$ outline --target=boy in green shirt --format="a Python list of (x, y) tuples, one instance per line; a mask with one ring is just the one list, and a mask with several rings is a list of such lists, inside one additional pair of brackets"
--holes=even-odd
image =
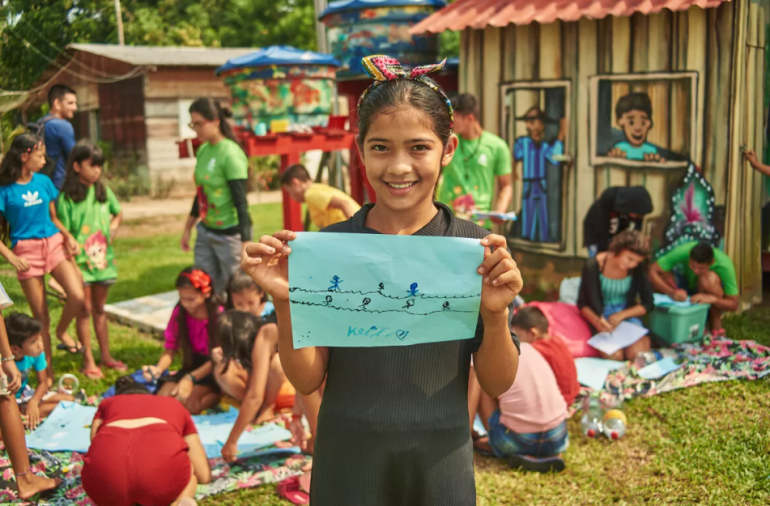
[[(739, 290), (733, 263), (725, 253), (707, 243), (690, 242), (676, 248), (659, 258), (650, 270), (650, 279), (656, 291), (668, 295), (677, 301), (685, 301), (690, 293), (692, 303), (710, 304), (709, 319), (712, 335), (725, 335), (722, 323), (722, 313), (737, 310)], [(682, 276), (677, 276), (673, 271), (678, 266)]]
[[(443, 169), (443, 180), (438, 196), (439, 201), (451, 207), (455, 213), (471, 210), (460, 209), (453, 203), (466, 196), (472, 196), (475, 211), (490, 212), (494, 201), (495, 205), (494, 211), (506, 213), (512, 200), (512, 161), (510, 148), (503, 139), (483, 130), (479, 121), (478, 103), (475, 97), (469, 94), (461, 94), (453, 101), (455, 123), (454, 130), (458, 137), (458, 146), (451, 163)], [(500, 219), (492, 218), (493, 223), (503, 223)], [(495, 183), (497, 183), (497, 194), (495, 197)], [(491, 228), (491, 224), (487, 223), (485, 228)]]

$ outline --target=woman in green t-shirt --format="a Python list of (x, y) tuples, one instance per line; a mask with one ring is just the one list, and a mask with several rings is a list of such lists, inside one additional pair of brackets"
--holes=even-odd
[(197, 236), (194, 248), (195, 264), (211, 275), (216, 293), (222, 293), (227, 282), (240, 263), (242, 244), (251, 240), (251, 221), (248, 209), (247, 196), (248, 160), (227, 120), (231, 115), (230, 111), (220, 105), (218, 101), (208, 98), (200, 98), (190, 106), (191, 122), (190, 126), (204, 143), (198, 150), (194, 176), (197, 192), (181, 241), (182, 251), (189, 251), (189, 244), (192, 227), (196, 226)]

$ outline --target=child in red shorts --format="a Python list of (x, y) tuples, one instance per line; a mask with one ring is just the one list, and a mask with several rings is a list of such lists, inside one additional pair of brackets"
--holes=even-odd
[[(77, 254), (79, 247), (73, 236), (66, 231), (57, 217), (55, 206), (58, 191), (49, 178), (38, 173), (45, 165), (45, 148), (41, 140), (33, 134), (21, 134), (15, 138), (0, 165), (0, 254), (16, 269), (19, 281), (35, 318), (41, 325), (46, 357), (52, 357), (50, 330), (50, 318), (45, 295), (44, 275), (51, 273), (66, 292), (67, 298), (56, 333), (61, 343), (60, 347), (72, 353), (79, 353), (82, 349), (67, 333), (67, 329), (74, 318), (83, 310), (84, 294), (81, 278), (74, 263), (66, 259), (70, 255)], [(89, 339), (81, 339), (84, 354), (83, 371), (89, 378), (97, 379), (103, 376), (94, 361)], [(48, 379), (53, 382), (52, 361), (48, 361)], [(5, 244), (10, 239), (10, 248)]]

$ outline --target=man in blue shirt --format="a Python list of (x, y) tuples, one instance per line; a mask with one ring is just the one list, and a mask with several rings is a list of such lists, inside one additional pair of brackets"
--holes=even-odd
[(535, 106), (528, 111), (523, 118), (518, 119), (524, 119), (528, 135), (515, 139), (512, 159), (521, 164), (523, 180), (522, 195), (522, 238), (533, 242), (537, 241), (546, 242), (556, 239), (549, 236), (548, 223), (546, 180), (547, 164), (558, 169), (564, 154), (564, 146), (563, 142), (567, 122), (562, 122), (558, 138), (550, 143), (545, 141), (545, 114), (539, 107)]
[(76, 142), (74, 129), (70, 121), (77, 110), (77, 99), (75, 91), (67, 85), (58, 84), (51, 87), (48, 94), (48, 101), (50, 108), (50, 114), (42, 119), (43, 124), (42, 133), (45, 142), (47, 155), (57, 163), (51, 178), (56, 188), (60, 190), (65, 179), (67, 159)]

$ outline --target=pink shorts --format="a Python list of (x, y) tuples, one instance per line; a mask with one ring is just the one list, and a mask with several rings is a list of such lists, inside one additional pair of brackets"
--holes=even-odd
[(46, 239), (33, 239), (19, 240), (13, 248), (13, 253), (27, 261), (30, 267), (26, 272), (17, 272), (17, 278), (20, 280), (30, 279), (36, 277), (41, 277), (49, 273), (67, 258), (64, 247), (64, 236), (60, 233), (58, 233)]

